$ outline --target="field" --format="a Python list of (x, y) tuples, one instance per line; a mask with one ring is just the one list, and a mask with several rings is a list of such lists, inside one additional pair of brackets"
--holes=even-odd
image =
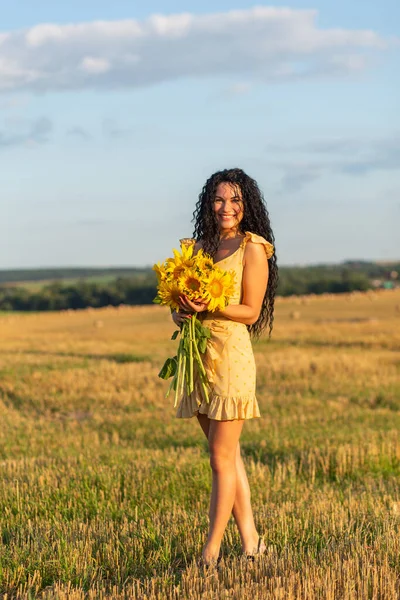
[(15, 598), (128, 598), (148, 600), (191, 599), (314, 600), (393, 599), (400, 598), (400, 289), (343, 295), (278, 299), (273, 337), (254, 344), (258, 373), (258, 396), (262, 418), (246, 422), (240, 442), (249, 477), (256, 521), (269, 546), (268, 556), (251, 565), (240, 557), (240, 541), (232, 518), (223, 542), (224, 559), (220, 571), (208, 574), (196, 566), (207, 532), (207, 515), (211, 481), (206, 442), (196, 420), (175, 420), (171, 401), (164, 398), (167, 383), (156, 377), (160, 366), (176, 345), (169, 339), (174, 329), (168, 310), (156, 306), (111, 308), (60, 313), (0, 314), (0, 598)]
[[(39, 291), (44, 287), (52, 284), (57, 283), (67, 286), (68, 285), (78, 285), (81, 280), (75, 277), (58, 280), (54, 279), (31, 281), (27, 280), (25, 281), (11, 282), (3, 284), (4, 287), (22, 287), (32, 292)], [(106, 275), (102, 276), (85, 277), (84, 279), (85, 283), (107, 284), (111, 283), (115, 281), (115, 276), (111, 275)]]

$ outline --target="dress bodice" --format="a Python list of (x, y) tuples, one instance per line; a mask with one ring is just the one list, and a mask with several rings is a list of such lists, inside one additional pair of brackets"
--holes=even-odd
[[(230, 298), (229, 304), (240, 304), (242, 300), (242, 288), (243, 266), (243, 260), (245, 248), (248, 241), (250, 240), (254, 243), (258, 243), (263, 245), (268, 259), (274, 254), (274, 246), (263, 237), (248, 231), (246, 231), (244, 236), (238, 249), (230, 255), (218, 261), (213, 262), (221, 269), (227, 271), (234, 270), (236, 274), (234, 291)], [(193, 245), (197, 242), (192, 238), (190, 241)]]
[[(214, 317), (214, 313), (210, 311), (199, 312), (197, 318), (211, 331), (202, 360), (210, 388), (208, 404), (202, 393), (199, 374), (194, 368), (195, 383), (193, 392), (189, 395), (184, 392), (176, 416), (180, 418), (189, 418), (198, 413), (207, 414), (209, 419), (220, 420), (250, 419), (261, 416), (256, 396), (256, 367), (249, 332), (246, 324), (223, 317)], [(234, 253), (214, 263), (221, 269), (228, 271), (234, 270), (236, 274), (234, 293), (230, 297), (229, 304), (241, 304), (242, 296), (243, 259), (246, 245), (249, 240), (255, 243), (263, 244), (268, 258), (273, 255), (274, 246), (261, 236), (246, 231), (239, 247)], [(183, 239), (183, 243), (188, 246), (195, 243), (194, 239)]]
[(266, 240), (262, 236), (249, 232), (245, 232), (245, 234), (238, 249), (233, 253), (225, 258), (215, 262), (219, 268), (226, 270), (234, 270), (236, 274), (235, 287), (234, 293), (231, 295), (229, 303), (232, 304), (240, 304), (242, 300), (242, 294), (243, 260), (246, 244), (250, 240), (254, 243), (258, 243), (263, 244), (268, 258), (270, 258), (273, 254), (274, 249), (273, 245)]

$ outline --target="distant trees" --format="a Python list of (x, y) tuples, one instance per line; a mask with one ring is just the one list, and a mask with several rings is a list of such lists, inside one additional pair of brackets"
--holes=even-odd
[(347, 268), (340, 268), (336, 267), (315, 267), (293, 268), (285, 268), (280, 271), (280, 278), (278, 286), (278, 294), (282, 296), (330, 293), (343, 293), (357, 290), (364, 291), (372, 287), (370, 280), (367, 275)]
[(134, 305), (151, 303), (156, 294), (156, 285), (138, 285), (136, 281), (122, 278), (118, 278), (114, 281), (103, 285), (95, 282), (79, 281), (77, 283), (64, 285), (60, 282), (56, 282), (45, 285), (38, 289), (31, 290), (25, 287), (0, 287), (0, 310), (35, 311), (40, 311), (74, 309), (80, 309), (88, 307), (101, 307), (110, 305), (117, 306), (121, 304), (129, 304)]
[(154, 274), (149, 267), (138, 268), (134, 267), (125, 267), (93, 268), (77, 267), (75, 268), (53, 268), (31, 269), (0, 270), (0, 284), (41, 281), (60, 281), (73, 280), (71, 281), (93, 279), (107, 281), (113, 280), (118, 277), (132, 278), (138, 281), (143, 279), (155, 281)]
[[(53, 311), (69, 309), (79, 309), (90, 307), (117, 306), (121, 304), (132, 305), (140, 305), (151, 304), (156, 294), (156, 280), (154, 272), (150, 270), (143, 270), (130, 277), (122, 276), (110, 279), (110, 273), (96, 281), (81, 279), (70, 282), (56, 281), (42, 285), (10, 286), (3, 285), (0, 289), (0, 311)], [(282, 296), (350, 292), (356, 290), (364, 291), (371, 287), (370, 280), (364, 267), (361, 271), (347, 265), (285, 268), (280, 268), (280, 278), (278, 286), (278, 294)]]

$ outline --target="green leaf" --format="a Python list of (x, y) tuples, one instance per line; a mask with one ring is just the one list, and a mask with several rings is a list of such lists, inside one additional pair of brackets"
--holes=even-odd
[(159, 377), (165, 380), (170, 378), (170, 377), (175, 375), (177, 368), (177, 356), (176, 356), (172, 358), (168, 358), (165, 362), (158, 375), (158, 377)]
[(184, 331), (182, 333), (182, 343), (183, 349), (187, 355), (189, 355), (190, 349), (190, 333), (188, 328), (186, 327)]
[(172, 334), (171, 339), (171, 340), (175, 340), (179, 334), (180, 332), (180, 330), (177, 330)]
[(198, 349), (201, 354), (204, 354), (206, 350), (207, 346), (207, 338), (203, 337), (198, 340)]
[(162, 301), (161, 298), (159, 298), (158, 294), (153, 300), (152, 302), (156, 304), (161, 304)]
[(211, 332), (210, 328), (207, 327), (202, 325), (201, 324), (200, 322), (196, 321), (196, 337), (206, 337), (207, 339), (211, 338)]

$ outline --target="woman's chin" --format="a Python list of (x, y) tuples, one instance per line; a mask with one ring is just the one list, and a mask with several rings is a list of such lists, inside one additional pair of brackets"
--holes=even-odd
[(219, 226), (221, 229), (228, 230), (233, 229), (236, 225), (235, 221), (231, 220), (228, 220), (230, 221), (220, 219), (219, 222)]

